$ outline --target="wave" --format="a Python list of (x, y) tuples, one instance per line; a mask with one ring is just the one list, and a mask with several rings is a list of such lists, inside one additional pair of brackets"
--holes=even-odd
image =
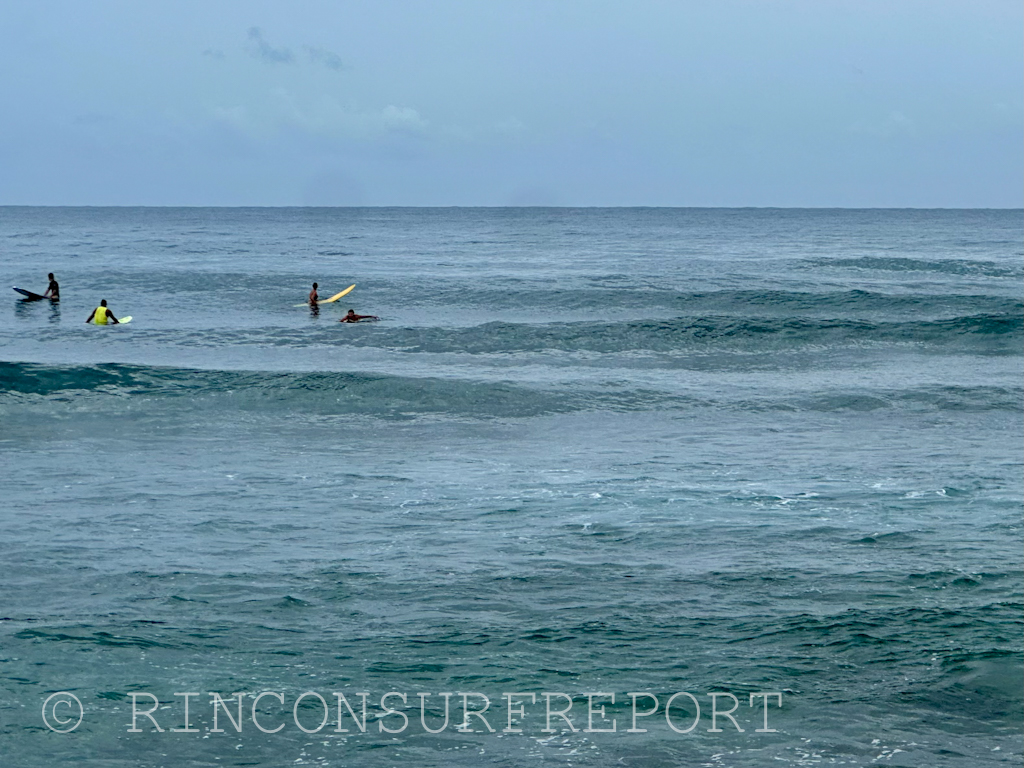
[(314, 415), (363, 415), (386, 418), (408, 418), (430, 415), (477, 418), (521, 418), (581, 411), (621, 412), (710, 408), (749, 412), (765, 411), (850, 412), (887, 410), (934, 411), (1021, 411), (1024, 407), (1018, 387), (983, 386), (973, 387), (935, 386), (904, 389), (840, 389), (810, 396), (802, 395), (752, 397), (746, 390), (740, 395), (699, 396), (655, 389), (607, 386), (597, 383), (545, 389), (509, 382), (364, 373), (233, 371), (116, 364), (65, 366), (0, 362), (0, 406), (9, 411), (21, 405), (57, 406), (67, 403), (98, 403), (116, 408), (127, 399), (126, 408), (142, 399), (180, 403), (189, 409), (283, 411)]
[(688, 292), (670, 288), (658, 283), (632, 279), (623, 285), (607, 284), (608, 278), (592, 278), (584, 284), (570, 288), (549, 288), (526, 281), (508, 280), (497, 286), (481, 288), (478, 282), (450, 281), (433, 285), (429, 293), (417, 292), (410, 286), (391, 284), (375, 289), (381, 301), (399, 306), (431, 306), (514, 309), (526, 312), (600, 309), (610, 312), (616, 309), (668, 309), (687, 314), (805, 314), (840, 313), (847, 315), (886, 313), (897, 315), (910, 313), (919, 318), (937, 318), (955, 315), (1023, 313), (1024, 305), (1019, 299), (995, 295), (910, 293), (892, 294), (861, 290), (833, 291), (733, 290)]
[[(526, 317), (544, 317), (568, 311), (596, 312), (613, 317), (616, 312), (670, 311), (682, 316), (824, 316), (878, 320), (911, 318), (929, 320), (976, 315), (1024, 314), (1017, 283), (995, 292), (973, 293), (886, 292), (863, 290), (795, 290), (759, 289), (682, 290), (663, 279), (607, 274), (573, 279), (556, 286), (550, 280), (508, 277), (483, 281), (475, 277), (433, 279), (426, 291), (422, 280), (409, 276), (359, 282), (359, 292), (367, 291), (377, 307), (426, 307), (439, 309), (439, 316), (470, 310), (514, 310)], [(164, 302), (177, 296), (192, 302), (202, 293), (204, 303), (289, 308), (305, 299), (312, 281), (304, 274), (284, 272), (272, 275), (227, 271), (153, 269), (142, 272), (123, 269), (104, 270), (101, 276), (82, 276), (82, 286), (91, 290), (115, 284), (126, 293), (159, 294)], [(329, 295), (356, 281), (348, 274), (325, 274), (318, 277), (323, 295)]]
[(65, 401), (91, 397), (149, 399), (188, 398), (189, 408), (238, 408), (248, 410), (291, 410), (321, 414), (362, 414), (397, 417), (438, 413), (494, 417), (524, 417), (575, 410), (568, 396), (502, 383), (482, 383), (455, 379), (419, 378), (370, 373), (232, 371), (115, 364), (76, 366), (50, 366), (21, 363), (0, 363), (0, 404), (22, 403), (40, 400)]
[(803, 263), (815, 268), (842, 268), (891, 272), (931, 272), (954, 275), (1007, 278), (1024, 276), (1024, 269), (1019, 265), (1011, 265), (991, 260), (951, 259), (930, 259), (895, 257), (864, 256), (853, 258), (822, 258), (808, 259)]
[(533, 324), (495, 321), (467, 328), (377, 327), (373, 333), (336, 337), (338, 344), (379, 347), (406, 352), (491, 354), (552, 351), (611, 353), (646, 351), (663, 353), (689, 350), (756, 351), (795, 349), (804, 346), (837, 346), (873, 343), (906, 343), (927, 346), (957, 346), (960, 351), (984, 355), (1020, 354), (1024, 328), (1024, 316), (1016, 312), (962, 316), (939, 320), (880, 322), (861, 320), (800, 317), (737, 317), (721, 315), (607, 322), (592, 321)]
[(971, 315), (1024, 313), (1024, 301), (992, 295), (955, 294), (890, 294), (855, 289), (846, 291), (812, 292), (788, 291), (756, 291), (744, 290), (695, 293), (687, 297), (689, 302), (727, 308), (775, 308), (785, 312), (841, 311), (855, 313), (869, 313), (884, 312), (947, 315), (958, 312)]
[(245, 346), (309, 348), (334, 347), (376, 348), (399, 353), (457, 354), (507, 356), (532, 353), (605, 354), (770, 354), (896, 343), (924, 352), (966, 354), (988, 356), (1020, 355), (1024, 349), (1024, 313), (1010, 312), (913, 321), (881, 321), (803, 317), (763, 317), (716, 315), (647, 319), (534, 323), (495, 321), (465, 327), (399, 326), (391, 323), (348, 327), (339, 331), (334, 325), (313, 329), (272, 326), (233, 329), (137, 330), (135, 338), (146, 342), (198, 348)]

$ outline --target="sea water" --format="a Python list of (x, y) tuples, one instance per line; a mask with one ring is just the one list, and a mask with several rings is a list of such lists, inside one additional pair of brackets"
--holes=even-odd
[[(23, 302), (11, 291), (0, 333), (0, 742), (5, 765), (521, 766), (1020, 765), (1022, 750), (1022, 211), (607, 209), (258, 209), (0, 208), (0, 263), (6, 282), (40, 292), (52, 270), (61, 284), (61, 303)], [(102, 299), (131, 325), (98, 327), (83, 322)], [(315, 280), (322, 298), (357, 284), (338, 304), (300, 307)], [(380, 322), (337, 323), (349, 307)]]

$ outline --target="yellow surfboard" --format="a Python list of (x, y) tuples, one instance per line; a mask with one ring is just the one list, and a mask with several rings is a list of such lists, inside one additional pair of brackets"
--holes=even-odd
[(357, 286), (354, 284), (333, 296), (319, 303), (332, 303), (343, 297), (353, 290)]
[[(355, 283), (330, 298), (319, 301), (318, 304), (323, 304), (335, 302), (346, 295), (356, 287)], [(303, 302), (305, 303), (293, 305), (297, 307), (304, 307), (309, 306), (309, 302)]]

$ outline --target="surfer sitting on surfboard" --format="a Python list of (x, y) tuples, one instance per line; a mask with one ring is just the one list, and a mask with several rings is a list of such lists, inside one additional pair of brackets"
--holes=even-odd
[(355, 313), (353, 309), (349, 309), (346, 315), (338, 321), (344, 323), (354, 323), (363, 320), (379, 320), (379, 317), (371, 315), (359, 315)]
[(42, 298), (48, 298), (52, 301), (59, 301), (59, 287), (58, 283), (55, 279), (53, 273), (48, 273), (49, 285)]
[(101, 325), (111, 322), (114, 324), (119, 324), (118, 320), (110, 311), (107, 307), (107, 301), (104, 299), (97, 308), (93, 311), (85, 322), (88, 323), (92, 321), (96, 324)]

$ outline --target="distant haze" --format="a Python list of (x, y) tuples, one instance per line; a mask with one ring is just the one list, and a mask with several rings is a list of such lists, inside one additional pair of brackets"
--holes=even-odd
[(0, 4), (0, 205), (419, 205), (1014, 207), (1024, 206), (1024, 5), (1018, 0), (630, 0), (346, 0), (287, 2), (58, 2), (35, 0)]

